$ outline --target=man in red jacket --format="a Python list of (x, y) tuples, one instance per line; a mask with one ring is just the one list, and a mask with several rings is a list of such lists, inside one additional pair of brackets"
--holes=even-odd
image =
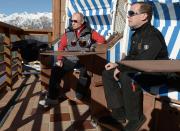
[[(61, 39), (58, 50), (61, 51), (65, 50), (70, 51), (80, 51), (91, 48), (93, 44), (105, 44), (105, 38), (98, 33), (94, 30), (92, 29), (85, 23), (83, 14), (79, 13), (73, 13), (71, 21), (72, 27), (69, 27), (64, 34)], [(66, 57), (58, 56), (57, 59), (56, 65), (52, 68), (51, 73), (51, 75), (49, 83), (48, 94), (46, 99), (39, 101), (39, 104), (44, 106), (45, 107), (52, 104), (56, 104), (58, 103), (59, 87), (60, 82), (62, 77), (68, 72), (73, 70), (75, 68), (79, 68), (80, 70), (80, 76), (78, 82), (76, 93), (76, 98), (80, 99), (85, 95), (81, 91), (82, 88), (86, 86), (87, 83), (86, 70), (85, 66), (79, 64), (79, 60), (78, 57), (74, 56), (70, 56)]]

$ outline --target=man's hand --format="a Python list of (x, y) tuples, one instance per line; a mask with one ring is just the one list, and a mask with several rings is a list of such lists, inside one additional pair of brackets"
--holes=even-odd
[(63, 61), (62, 60), (58, 60), (56, 63), (57, 66), (62, 67), (63, 65)]
[(119, 80), (119, 76), (120, 72), (117, 68), (114, 70), (114, 78), (117, 82)]
[(116, 63), (109, 63), (105, 65), (105, 69), (108, 70), (112, 69), (117, 67), (119, 65)]

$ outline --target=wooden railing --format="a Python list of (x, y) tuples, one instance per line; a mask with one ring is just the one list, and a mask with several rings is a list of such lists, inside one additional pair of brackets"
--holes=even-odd
[(18, 51), (14, 52), (11, 51), (12, 44), (11, 41), (11, 35), (15, 35), (17, 40), (20, 40), (25, 38), (25, 35), (48, 35), (48, 42), (50, 43), (52, 40), (52, 30), (30, 30), (31, 29), (25, 30), (11, 25), (1, 22), (0, 23), (0, 34), (3, 35), (3, 41), (0, 42), (1, 49), (0, 52), (0, 89), (2, 89), (4, 87), (8, 87), (8, 89), (12, 89), (12, 86), (14, 82), (15, 78), (20, 78), (22, 75), (22, 59), (20, 54)]

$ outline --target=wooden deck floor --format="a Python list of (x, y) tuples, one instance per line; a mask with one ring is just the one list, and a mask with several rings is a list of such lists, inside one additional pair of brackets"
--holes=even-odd
[[(30, 75), (30, 76), (23, 77), (22, 79), (17, 81), (18, 82), (14, 84), (12, 91), (9, 91), (1, 93), (0, 100), (0, 109), (1, 115), (4, 110), (6, 107), (6, 113), (8, 109), (9, 111), (8, 115), (6, 119), (6, 120), (1, 119), (1, 126), (0, 130), (15, 131), (15, 130), (22, 131), (99, 131), (103, 130), (98, 127), (94, 128), (90, 123), (90, 117), (89, 106), (84, 104), (77, 104), (66, 99), (62, 99), (58, 105), (50, 108), (45, 109), (42, 107), (38, 105), (39, 100), (43, 98), (41, 94), (41, 90), (40, 81), (39, 77), (38, 77), (34, 75)], [(8, 105), (10, 107), (7, 107), (7, 103)]]

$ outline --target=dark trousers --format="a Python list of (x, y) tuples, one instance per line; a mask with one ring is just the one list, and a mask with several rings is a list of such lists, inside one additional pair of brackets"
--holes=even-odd
[[(51, 70), (51, 74), (49, 83), (48, 94), (48, 98), (53, 99), (57, 99), (59, 95), (59, 85), (61, 81), (61, 80), (64, 76), (67, 73), (71, 71), (75, 68), (79, 68), (80, 70), (80, 77), (78, 82), (78, 86), (82, 85), (84, 84), (84, 80), (86, 76), (85, 77), (86, 73), (86, 68), (78, 63), (74, 63), (66, 59), (64, 60), (63, 61), (63, 66), (61, 67), (57, 66), (53, 66)], [(78, 88), (80, 88), (79, 86)]]
[[(136, 87), (135, 90), (133, 90), (132, 85), (132, 79), (134, 76), (135, 72), (131, 71), (126, 71), (120, 72), (119, 81), (121, 84), (121, 89), (120, 86), (119, 87), (118, 82), (114, 79), (113, 75), (114, 73), (114, 69), (110, 70), (107, 70), (103, 71), (102, 76), (102, 78), (104, 86), (105, 95), (108, 107), (112, 109), (118, 109), (116, 108), (124, 109), (125, 114), (127, 119), (130, 120), (134, 120), (139, 119), (139, 118), (143, 113), (143, 94), (140, 86), (134, 86)], [(157, 74), (159, 75), (143, 74), (145, 75), (140, 75), (135, 78), (137, 84), (143, 86), (147, 85), (160, 84), (164, 82), (165, 81), (165, 77), (162, 75)]]

